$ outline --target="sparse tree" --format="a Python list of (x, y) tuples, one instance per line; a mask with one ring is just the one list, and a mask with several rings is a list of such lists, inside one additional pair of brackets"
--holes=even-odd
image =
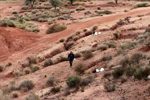
[(33, 7), (35, 4), (35, 2), (38, 0), (25, 0), (25, 5), (27, 5), (31, 7), (32, 9)]
[(49, 0), (50, 4), (55, 7), (55, 12), (56, 10), (56, 9), (60, 4), (61, 1), (59, 0)]

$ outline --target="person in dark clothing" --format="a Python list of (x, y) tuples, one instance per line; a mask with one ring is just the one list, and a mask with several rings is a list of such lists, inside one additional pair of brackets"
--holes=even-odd
[(69, 64), (70, 62), (70, 67), (72, 67), (72, 64), (75, 57), (74, 56), (73, 52), (71, 51), (68, 56)]

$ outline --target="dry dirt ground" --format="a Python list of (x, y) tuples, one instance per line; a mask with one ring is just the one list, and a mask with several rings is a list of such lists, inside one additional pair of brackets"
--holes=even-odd
[[(105, 1), (94, 1), (93, 5), (87, 4), (86, 6), (86, 10), (90, 10), (92, 13), (96, 9), (95, 5), (97, 6), (101, 6), (103, 10), (111, 10), (116, 13), (111, 14), (102, 16), (86, 18), (81, 20), (73, 21), (75, 22), (66, 21), (67, 29), (61, 32), (56, 33), (48, 35), (44, 34), (48, 26), (46, 23), (42, 23), (34, 22), (36, 24), (40, 25), (40, 33), (36, 34), (15, 28), (5, 27), (0, 27), (0, 63), (5, 66), (9, 62), (13, 63), (11, 66), (6, 68), (4, 71), (0, 73), (0, 82), (1, 87), (8, 85), (10, 81), (15, 80), (17, 86), (21, 81), (23, 79), (29, 79), (33, 81), (35, 85), (34, 89), (28, 92), (22, 93), (21, 91), (18, 98), (13, 100), (24, 100), (24, 99), (28, 93), (33, 92), (40, 96), (42, 100), (57, 100), (63, 98), (66, 100), (149, 100), (150, 96), (146, 90), (149, 84), (143, 80), (139, 81), (131, 79), (123, 84), (116, 82), (117, 86), (116, 91), (109, 93), (105, 91), (103, 86), (104, 80), (102, 80), (103, 73), (97, 73), (97, 76), (94, 82), (89, 85), (85, 88), (85, 92), (78, 92), (72, 93), (68, 96), (64, 97), (63, 92), (56, 94), (52, 94), (42, 97), (50, 88), (45, 86), (47, 78), (45, 75), (48, 76), (55, 75), (59, 81), (58, 85), (60, 86), (67, 87), (65, 82), (68, 76), (77, 73), (72, 69), (70, 68), (67, 61), (63, 62), (44, 68), (41, 67), (41, 69), (33, 73), (26, 75), (18, 77), (12, 76), (12, 72), (15, 70), (23, 70), (21, 63), (24, 63), (25, 59), (30, 55), (36, 55), (42, 57), (48, 54), (52, 51), (56, 49), (63, 49), (63, 43), (57, 43), (60, 39), (65, 38), (65, 39), (69, 36), (78, 31), (82, 31), (86, 28), (91, 28), (95, 25), (99, 25), (99, 30), (107, 28), (108, 29), (121, 19), (128, 17), (132, 17), (129, 19), (135, 23), (128, 24), (120, 27), (114, 30), (103, 31), (101, 35), (91, 35), (80, 39), (76, 41), (75, 45), (69, 49), (69, 51), (65, 51), (51, 58), (54, 60), (61, 55), (67, 56), (68, 52), (71, 50), (74, 52), (77, 52), (86, 50), (91, 49), (92, 46), (97, 43), (100, 44), (109, 41), (113, 39), (113, 33), (122, 30), (127, 30), (124, 32), (122, 32), (123, 38), (116, 41), (118, 45), (125, 42), (127, 40), (131, 40), (135, 38), (140, 34), (144, 32), (146, 27), (150, 24), (150, 7), (133, 9), (134, 10), (130, 10), (131, 4), (136, 3), (135, 1), (127, 2), (126, 0), (125, 2), (121, 1), (116, 7), (107, 5)], [(22, 2), (1, 2), (0, 11), (1, 17), (10, 16), (13, 11), (20, 11), (21, 9)], [(113, 54), (118, 51), (115, 49), (110, 49), (103, 52), (99, 51), (95, 51), (94, 54), (95, 56), (89, 60), (83, 61), (82, 58), (76, 59), (73, 67), (79, 63), (82, 62), (86, 65), (88, 65), (93, 62), (99, 59), (108, 54)], [(94, 68), (100, 68), (105, 66), (104, 62), (99, 62), (87, 70), (86, 72), (90, 71)], [(74, 13), (71, 15), (77, 18), (84, 17), (83, 11), (79, 13)], [(127, 29), (133, 28), (134, 26), (137, 30), (133, 31)], [(118, 58), (117, 57), (111, 62), (117, 62)], [(130, 53), (137, 52), (139, 50), (134, 50)], [(124, 10), (129, 10), (128, 12), (124, 12)], [(38, 65), (42, 66), (43, 62)], [(125, 3), (125, 7), (121, 5)], [(60, 23), (64, 23), (64, 21), (60, 21)]]

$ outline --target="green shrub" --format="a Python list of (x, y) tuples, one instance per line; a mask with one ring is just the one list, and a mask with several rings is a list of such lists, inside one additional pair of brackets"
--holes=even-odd
[(65, 49), (68, 50), (73, 44), (74, 46), (74, 42), (72, 41), (70, 42), (65, 43)]
[(48, 20), (44, 18), (39, 18), (38, 21), (41, 22), (47, 22)]
[(54, 24), (48, 28), (46, 32), (46, 34), (49, 34), (62, 31), (68, 28), (64, 25), (56, 24)]
[(128, 76), (132, 76), (136, 70), (135, 67), (131, 66), (130, 66), (126, 68), (126, 75)]
[(16, 27), (16, 26), (11, 20), (7, 19), (2, 19), (4, 20), (0, 20), (0, 26), (3, 27)]
[(86, 60), (92, 58), (94, 56), (92, 52), (93, 51), (86, 51), (83, 55), (83, 59)]
[(114, 78), (118, 78), (122, 76), (124, 73), (124, 68), (120, 67), (122, 68), (118, 68), (113, 71), (112, 74)]
[(140, 60), (144, 58), (144, 55), (141, 53), (135, 53), (131, 56), (131, 60), (132, 64), (137, 64), (141, 61)]
[(47, 83), (48, 86), (52, 86), (56, 85), (57, 81), (56, 77), (52, 76), (48, 78)]
[(51, 90), (52, 93), (58, 93), (60, 91), (60, 87), (53, 87)]
[(25, 68), (24, 71), (25, 74), (30, 74), (31, 73), (31, 69), (29, 68)]
[(104, 10), (106, 11), (99, 11), (96, 13), (100, 15), (103, 14), (107, 14), (105, 15), (112, 14), (112, 11)]
[(40, 69), (40, 67), (38, 65), (34, 64), (32, 64), (31, 67), (32, 72), (34, 72)]
[(28, 6), (24, 6), (20, 9), (24, 10), (28, 10), (30, 8)]
[(24, 99), (27, 100), (40, 100), (40, 99), (35, 93), (31, 93)]
[(107, 92), (111, 92), (115, 91), (116, 87), (115, 85), (109, 83), (105, 83), (104, 86), (104, 87)]
[(26, 80), (28, 79), (24, 80), (23, 80), (20, 85), (19, 88), (24, 92), (28, 91), (34, 88), (34, 84), (33, 83), (31, 80)]
[(107, 4), (116, 4), (114, 2), (110, 1), (111, 2), (107, 2)]
[(137, 7), (148, 7), (148, 4), (146, 3), (140, 3), (135, 6)]
[(140, 80), (141, 78), (142, 80), (143, 74), (143, 68), (139, 68), (135, 71), (137, 72), (134, 72), (134, 77)]
[(75, 71), (81, 74), (84, 73), (85, 69), (86, 70), (85, 66), (81, 63), (77, 64), (75, 67)]
[(47, 59), (44, 63), (44, 67), (46, 67), (52, 65), (53, 63), (51, 59)]
[(136, 46), (136, 42), (131, 42), (129, 41), (125, 43), (120, 45), (120, 48), (123, 50), (131, 49), (135, 47)]
[(35, 56), (31, 56), (33, 55), (30, 56), (26, 58), (29, 63), (29, 65), (33, 64), (37, 64), (39, 62), (37, 57)]
[(73, 75), (69, 76), (66, 81), (66, 82), (69, 87), (75, 87), (79, 85), (81, 80), (79, 76)]

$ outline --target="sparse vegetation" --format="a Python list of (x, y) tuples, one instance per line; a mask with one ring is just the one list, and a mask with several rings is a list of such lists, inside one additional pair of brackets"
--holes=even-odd
[(97, 14), (100, 15), (104, 14), (109, 15), (107, 14), (112, 14), (112, 11), (104, 10), (106, 11), (98, 11)]
[(81, 11), (85, 10), (85, 8), (81, 6), (80, 6), (76, 8), (76, 11)]
[(68, 77), (66, 81), (66, 82), (69, 87), (75, 87), (79, 85), (81, 80), (81, 78), (80, 77), (75, 75), (72, 75)]
[(29, 68), (25, 68), (24, 71), (25, 74), (30, 74), (31, 73), (31, 69)]
[(93, 51), (86, 51), (83, 55), (83, 59), (86, 60), (92, 58), (94, 56), (92, 52)]
[(104, 87), (107, 92), (111, 92), (115, 91), (116, 87), (115, 85), (107, 82), (107, 83), (104, 84)]
[(0, 66), (0, 72), (4, 71), (3, 70), (3, 66), (1, 64)]
[(40, 69), (40, 67), (38, 65), (34, 64), (32, 64), (31, 67), (32, 72), (34, 72)]
[(48, 28), (46, 32), (46, 34), (49, 34), (62, 31), (66, 29), (67, 27), (64, 25), (56, 24), (54, 24)]
[(81, 74), (84, 73), (85, 69), (86, 70), (85, 66), (81, 63), (80, 62), (77, 66), (76, 64), (75, 71)]
[(32, 89), (33, 89), (34, 85), (32, 81), (30, 80), (29, 80), (25, 79), (27, 80), (22, 80), (22, 81), (19, 87), (21, 91), (22, 90), (24, 92), (28, 91)]
[(75, 42), (71, 41), (64, 44), (66, 50), (67, 50), (73, 45), (75, 44), (73, 43)]
[(34, 93), (30, 93), (26, 98), (25, 100), (40, 100), (40, 98)]
[(17, 92), (12, 92), (12, 98), (18, 98), (19, 97), (19, 93)]
[(44, 67), (46, 67), (52, 65), (53, 63), (51, 59), (47, 59), (44, 63)]
[(60, 87), (53, 87), (51, 90), (52, 93), (56, 93), (60, 91)]
[(56, 85), (57, 80), (56, 77), (52, 76), (48, 78), (47, 83), (48, 86), (52, 86)]
[(112, 74), (114, 77), (114, 78), (118, 78), (122, 76), (124, 73), (124, 68), (120, 67), (122, 68), (118, 68), (114, 70)]

